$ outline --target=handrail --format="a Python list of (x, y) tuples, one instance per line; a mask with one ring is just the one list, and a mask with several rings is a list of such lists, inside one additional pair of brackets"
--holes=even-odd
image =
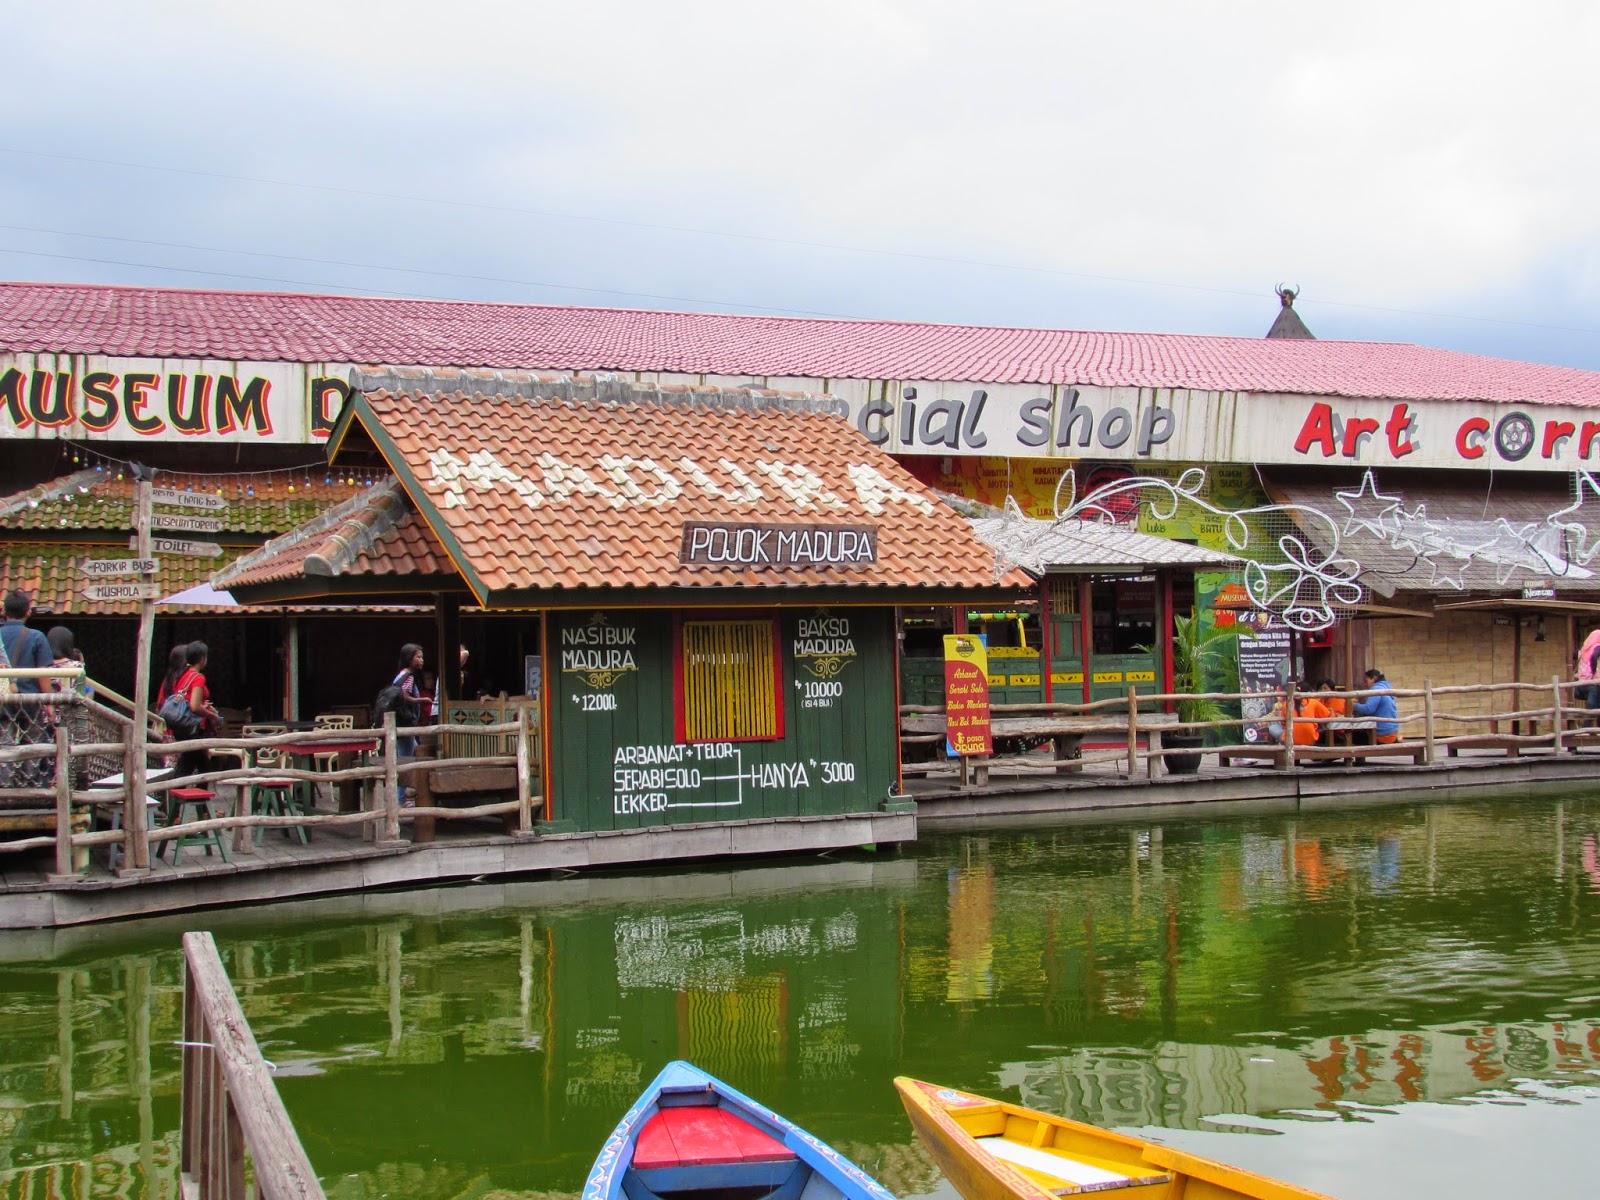
[(252, 1166), (256, 1194), (266, 1200), (325, 1200), (325, 1194), (280, 1097), (209, 932), (199, 931), (182, 935), (185, 964), (180, 1163), (187, 1196), (194, 1187), (200, 1200), (247, 1200), (246, 1156)]

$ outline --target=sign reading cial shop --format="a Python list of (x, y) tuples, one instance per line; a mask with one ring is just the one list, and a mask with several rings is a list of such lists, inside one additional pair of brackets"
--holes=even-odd
[(325, 441), (348, 394), (350, 367), (328, 364), (129, 358), (88, 355), (0, 354), (0, 437), (66, 438), (75, 440), (174, 441), (310, 444)]
[(1397, 400), (1151, 387), (832, 380), (826, 382), (784, 379), (783, 386), (813, 386), (838, 398), (841, 412), (871, 442), (894, 454), (1091, 459), (1188, 463), (1246, 463), (1438, 467), (1503, 470), (1570, 471), (1600, 467), (1600, 410), (1570, 405), (1453, 400)]

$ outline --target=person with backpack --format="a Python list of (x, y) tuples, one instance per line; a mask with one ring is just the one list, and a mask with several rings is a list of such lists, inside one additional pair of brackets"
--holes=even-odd
[[(424, 663), (423, 647), (413, 643), (406, 643), (401, 648), (399, 656), (399, 670), (389, 685), (380, 691), (373, 709), (375, 724), (381, 725), (386, 714), (393, 711), (397, 728), (402, 730), (415, 727), (426, 710), (418, 679)], [(415, 757), (418, 741), (417, 736), (401, 733), (396, 738), (397, 758)], [(414, 803), (415, 789), (406, 785), (401, 791), (401, 804), (408, 806)]]
[[(0, 655), (8, 666), (16, 668), (49, 668), (53, 662), (50, 648), (43, 633), (24, 624), (32, 609), (31, 597), (20, 589), (5, 594), (3, 602), (4, 623), (0, 627)], [(9, 727), (16, 745), (27, 745), (50, 741), (53, 736), (45, 709), (14, 703), (0, 705), (0, 721)], [(53, 763), (47, 759), (35, 759), (16, 764), (8, 784), (19, 787), (49, 787), (53, 778)], [(10, 690), (18, 694), (39, 694), (44, 690), (39, 679), (22, 678), (11, 681)]]
[[(208, 646), (203, 642), (197, 641), (188, 644), (185, 651), (185, 669), (176, 680), (159, 710), (161, 716), (177, 741), (195, 740), (220, 728), (221, 717), (211, 700), (208, 683), (203, 672), (208, 660)], [(203, 773), (209, 769), (209, 751), (185, 751), (179, 756), (176, 772), (179, 777)]]

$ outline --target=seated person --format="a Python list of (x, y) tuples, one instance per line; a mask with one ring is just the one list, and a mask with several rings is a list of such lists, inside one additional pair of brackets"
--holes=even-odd
[(1354, 716), (1376, 718), (1374, 730), (1374, 741), (1379, 744), (1391, 744), (1399, 741), (1399, 730), (1397, 706), (1393, 696), (1389, 694), (1390, 685), (1381, 671), (1374, 668), (1364, 672), (1365, 688), (1375, 690), (1375, 694), (1353, 702), (1349, 709)]
[[(1316, 697), (1327, 708), (1329, 718), (1342, 719), (1347, 716), (1347, 699), (1341, 695), (1336, 694), (1337, 686), (1331, 678), (1325, 676), (1315, 684), (1316, 692), (1323, 693)], [(1333, 746), (1335, 731), (1324, 724), (1318, 740), (1319, 744), (1326, 746)]]
[(1296, 698), (1296, 719), (1293, 724), (1293, 737), (1296, 745), (1313, 745), (1319, 741), (1325, 728), (1320, 722), (1330, 718), (1334, 715), (1327, 704), (1315, 694)]

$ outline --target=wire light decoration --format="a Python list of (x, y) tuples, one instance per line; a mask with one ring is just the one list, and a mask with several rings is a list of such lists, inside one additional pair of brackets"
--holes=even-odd
[[(1370, 582), (1382, 583), (1426, 570), (1430, 589), (1466, 590), (1465, 573), (1470, 566), (1494, 566), (1497, 586), (1504, 587), (1520, 572), (1526, 579), (1593, 579), (1587, 566), (1600, 552), (1600, 483), (1587, 471), (1574, 476), (1574, 502), (1539, 521), (1516, 525), (1502, 516), (1487, 521), (1431, 520), (1424, 502), (1408, 510), (1403, 497), (1380, 492), (1373, 471), (1366, 471), (1358, 488), (1335, 490), (1336, 512), (1301, 503), (1272, 503), (1232, 509), (1220, 507), (1209, 498), (1206, 469), (1197, 466), (1183, 470), (1177, 479), (1129, 475), (1079, 495), (1075, 469), (1069, 467), (1058, 480), (1053, 499), (1054, 522), (1028, 519), (1013, 496), (1008, 495), (995, 548), (999, 568), (1039, 560), (1037, 543), (1076, 522), (1126, 522), (1143, 510), (1159, 521), (1173, 521), (1186, 509), (1217, 518), (1229, 550), (1246, 560), (1243, 584), (1250, 604), (1278, 622), (1303, 632), (1324, 629), (1340, 617), (1349, 617), (1368, 597)], [(1359, 561), (1344, 549), (1345, 539), (1358, 533), (1381, 540), (1387, 547), (1412, 554), (1412, 562), (1401, 572)]]

